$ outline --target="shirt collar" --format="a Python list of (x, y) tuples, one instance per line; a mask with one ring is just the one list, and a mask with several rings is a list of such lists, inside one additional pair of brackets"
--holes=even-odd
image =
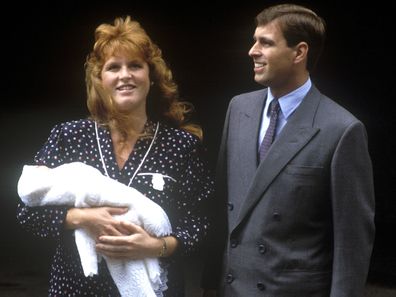
[[(278, 98), (280, 106), (281, 111), (285, 119), (287, 119), (300, 104), (308, 92), (312, 85), (310, 78), (308, 78), (308, 79), (303, 85), (291, 92), (279, 98)], [(274, 97), (271, 92), (271, 88), (270, 90), (269, 88), (267, 98), (268, 106), (270, 103), (274, 98)]]

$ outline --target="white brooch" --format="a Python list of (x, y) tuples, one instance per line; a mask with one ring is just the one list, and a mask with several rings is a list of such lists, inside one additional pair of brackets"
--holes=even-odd
[(165, 182), (164, 178), (168, 178), (176, 182), (176, 180), (170, 176), (161, 174), (162, 173), (140, 173), (137, 175), (151, 175), (152, 177), (152, 186), (154, 189), (159, 191), (163, 191), (165, 183)]

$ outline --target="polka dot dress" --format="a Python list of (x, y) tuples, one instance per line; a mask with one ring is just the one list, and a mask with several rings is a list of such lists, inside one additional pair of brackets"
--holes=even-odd
[[(53, 128), (47, 141), (35, 157), (35, 163), (52, 167), (71, 162), (79, 161), (95, 167), (105, 174), (104, 165), (109, 176), (127, 185), (135, 175), (130, 185), (164, 208), (171, 222), (174, 236), (179, 240), (179, 247), (176, 255), (162, 260), (162, 264), (168, 271), (168, 288), (163, 295), (167, 297), (184, 296), (184, 284), (181, 266), (182, 257), (195, 252), (206, 235), (210, 223), (205, 212), (205, 205), (213, 196), (213, 180), (203, 156), (203, 149), (199, 140), (191, 134), (160, 123), (157, 136), (146, 158), (142, 161), (154, 137), (143, 137), (138, 140), (124, 167), (120, 171), (116, 162), (109, 130), (99, 126), (96, 135), (94, 122), (86, 119), (59, 124)], [(21, 203), (18, 207), (17, 219), (26, 230), (41, 237), (54, 238), (58, 241), (56, 252), (53, 258), (50, 276), (49, 296), (120, 296), (103, 260), (99, 263), (99, 274), (91, 277), (84, 277), (72, 231), (65, 230), (63, 226), (68, 208), (59, 206), (27, 207)], [(144, 129), (152, 136), (155, 132), (156, 124), (147, 122)], [(164, 184), (159, 187), (155, 179), (156, 173), (161, 173)], [(100, 145), (103, 161), (98, 146)]]

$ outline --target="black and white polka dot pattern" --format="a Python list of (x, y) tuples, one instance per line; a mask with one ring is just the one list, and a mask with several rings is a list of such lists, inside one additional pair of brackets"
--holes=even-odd
[[(191, 134), (184, 131), (160, 124), (158, 134), (148, 155), (132, 182), (132, 186), (157, 203), (165, 210), (171, 222), (174, 234), (179, 240), (179, 249), (177, 255), (165, 260), (163, 265), (168, 267), (168, 288), (164, 295), (170, 297), (184, 296), (183, 289), (182, 272), (177, 268), (182, 257), (196, 251), (205, 236), (209, 226), (209, 221), (205, 213), (204, 204), (213, 197), (213, 180), (203, 156), (203, 149), (199, 140)], [(72, 232), (63, 228), (67, 208), (56, 206), (34, 207), (30, 208), (19, 204), (17, 218), (24, 228), (41, 237), (55, 238), (59, 243), (53, 259), (51, 270), (49, 296), (120, 296), (103, 260), (99, 266), (99, 274), (92, 277), (84, 277)], [(99, 152), (93, 121), (85, 119), (60, 124), (54, 127), (46, 143), (35, 157), (35, 163), (53, 167), (72, 162), (79, 161), (95, 167), (105, 174)], [(151, 137), (142, 138), (138, 140), (133, 151), (122, 170), (118, 169), (109, 130), (100, 126), (98, 131), (102, 153), (106, 169), (110, 177), (127, 185), (139, 165), (151, 142)], [(159, 173), (165, 176), (163, 190), (156, 189), (152, 184), (153, 173)], [(152, 122), (148, 122), (145, 127), (153, 136), (155, 127)]]

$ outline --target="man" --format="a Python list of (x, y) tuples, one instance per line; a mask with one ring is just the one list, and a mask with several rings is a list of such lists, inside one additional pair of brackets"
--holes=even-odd
[[(368, 152), (365, 126), (349, 112), (321, 93), (311, 81), (310, 74), (320, 55), (325, 37), (325, 22), (312, 11), (302, 6), (285, 4), (269, 7), (256, 16), (255, 42), (249, 52), (254, 64), (255, 81), (267, 88), (237, 96), (231, 101), (227, 113), (218, 163), (217, 193), (219, 201), (227, 201), (227, 223), (219, 220), (217, 229), (218, 242), (222, 237), (221, 227), (227, 225), (225, 244), (219, 295), (227, 297), (253, 297), (257, 296), (280, 297), (363, 297), (374, 238), (374, 195), (371, 159)], [(202, 286), (208, 288), (213, 287), (216, 282), (214, 262), (222, 257), (213, 250), (203, 275)], [(208, 289), (203, 296), (217, 296)]]

